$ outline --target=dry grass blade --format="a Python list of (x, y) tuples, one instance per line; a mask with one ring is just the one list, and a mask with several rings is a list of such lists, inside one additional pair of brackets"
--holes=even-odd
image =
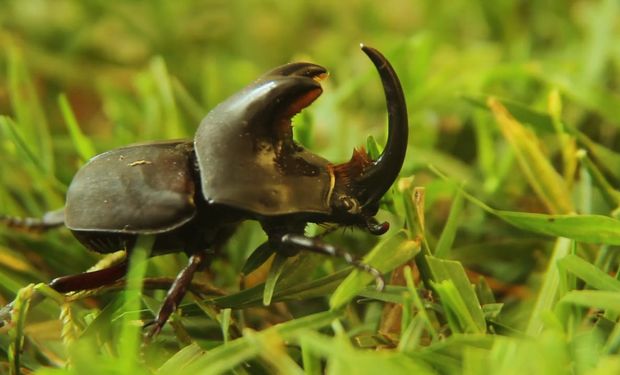
[(564, 180), (552, 166), (547, 155), (541, 150), (540, 143), (534, 133), (526, 128), (511, 115), (501, 102), (490, 97), (487, 103), (494, 115), (504, 136), (511, 146), (516, 155), (518, 162), (530, 185), (551, 213), (570, 213), (574, 211), (569, 191)]

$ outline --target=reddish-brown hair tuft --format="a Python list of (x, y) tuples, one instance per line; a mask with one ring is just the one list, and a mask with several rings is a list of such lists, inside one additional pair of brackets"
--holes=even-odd
[(369, 158), (365, 149), (362, 147), (358, 149), (354, 149), (351, 159), (348, 162), (340, 164), (334, 166), (333, 170), (337, 181), (343, 181), (346, 185), (350, 184), (351, 180), (356, 178), (362, 175), (367, 167), (374, 162)]

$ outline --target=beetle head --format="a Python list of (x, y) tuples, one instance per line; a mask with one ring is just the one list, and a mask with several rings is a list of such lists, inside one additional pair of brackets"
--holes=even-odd
[(395, 71), (385, 57), (375, 49), (362, 45), (362, 50), (366, 53), (375, 66), (381, 78), (387, 103), (388, 115), (388, 138), (383, 153), (375, 160), (370, 159), (363, 149), (355, 150), (349, 162), (333, 166), (334, 185), (330, 199), (330, 203), (335, 215), (341, 217), (340, 221), (347, 223), (353, 223), (364, 227), (374, 234), (383, 234), (389, 227), (387, 223), (378, 224), (374, 218), (379, 206), (380, 199), (389, 189), (397, 177), (402, 167), (407, 149), (408, 127), (408, 121), (406, 105), (401, 85)]

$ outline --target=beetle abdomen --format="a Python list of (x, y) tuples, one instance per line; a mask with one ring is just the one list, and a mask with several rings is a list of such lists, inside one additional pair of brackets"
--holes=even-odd
[(193, 143), (185, 141), (171, 141), (131, 146), (110, 151), (97, 156), (92, 159), (78, 171), (68, 190), (65, 210), (66, 224), (69, 229), (76, 231), (144, 234), (165, 232), (181, 226), (192, 218), (196, 211), (194, 201), (195, 188), (193, 164)]
[(137, 234), (115, 233), (96, 232), (84, 231), (72, 231), (73, 235), (85, 246), (91, 250), (100, 253), (110, 253), (122, 250), (127, 250), (132, 249), (135, 244), (137, 238)]

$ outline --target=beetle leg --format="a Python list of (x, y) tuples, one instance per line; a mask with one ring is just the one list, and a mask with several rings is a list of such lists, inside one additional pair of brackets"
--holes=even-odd
[(42, 218), (37, 218), (25, 217), (27, 218), (9, 216), (5, 215), (0, 215), (0, 223), (3, 223), (7, 227), (30, 232), (43, 232), (64, 225), (64, 209), (57, 210), (45, 213)]
[(376, 286), (377, 290), (382, 291), (385, 286), (385, 281), (380, 271), (373, 267), (357, 259), (349, 253), (341, 250), (330, 244), (322, 241), (316, 238), (310, 238), (303, 235), (289, 233), (282, 236), (280, 242), (285, 245), (299, 248), (303, 250), (331, 256), (341, 258), (345, 260), (345, 262), (360, 270), (371, 274), (375, 279)]
[(157, 335), (161, 330), (170, 316), (177, 308), (182, 299), (183, 299), (196, 271), (204, 265), (207, 259), (207, 252), (199, 252), (190, 256), (188, 264), (177, 276), (169, 290), (155, 320), (148, 323), (144, 327), (153, 325), (147, 334), (147, 338), (151, 338)]
[(126, 275), (128, 262), (126, 260), (113, 266), (100, 270), (73, 275), (60, 277), (55, 279), (50, 282), (49, 286), (60, 293), (65, 293), (86, 290), (95, 289), (103, 286), (108, 285), (121, 278)]

